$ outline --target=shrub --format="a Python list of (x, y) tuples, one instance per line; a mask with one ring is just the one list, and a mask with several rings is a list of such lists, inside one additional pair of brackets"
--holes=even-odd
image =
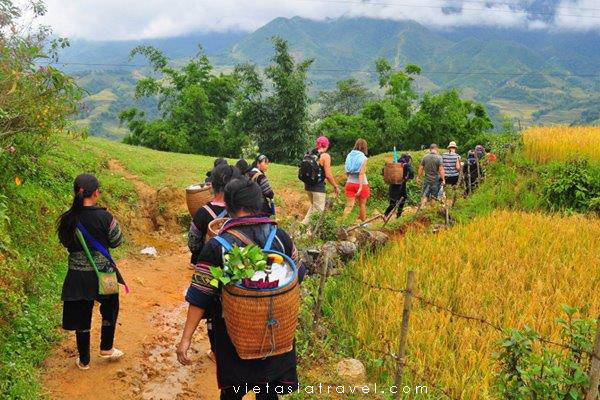
[(544, 185), (543, 194), (548, 207), (552, 210), (561, 210), (585, 212), (593, 211), (600, 212), (598, 206), (600, 203), (600, 168), (591, 165), (585, 160), (575, 160), (564, 163), (552, 165), (544, 172)]
[(500, 351), (495, 355), (500, 366), (500, 370), (497, 374), (494, 388), (500, 398), (509, 400), (534, 399), (582, 399), (589, 384), (587, 373), (589, 366), (589, 357), (585, 354), (593, 351), (593, 321), (575, 318), (577, 309), (563, 305), (563, 310), (568, 317), (556, 320), (561, 328), (561, 338), (568, 349), (544, 348), (536, 351), (536, 341), (540, 338), (539, 334), (527, 326), (522, 330), (510, 330), (499, 343)]

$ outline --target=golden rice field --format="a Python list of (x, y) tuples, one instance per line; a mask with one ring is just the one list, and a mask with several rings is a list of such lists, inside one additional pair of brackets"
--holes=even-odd
[[(434, 235), (424, 232), (411, 231), (377, 254), (356, 262), (349, 267), (349, 273), (373, 285), (404, 288), (407, 269), (415, 269), (415, 293), (447, 306), (456, 312), (485, 318), (504, 327), (522, 328), (528, 324), (543, 335), (559, 341), (556, 319), (561, 313), (560, 306), (566, 304), (578, 307), (589, 305), (591, 320), (600, 313), (600, 250), (597, 243), (600, 233), (600, 220), (574, 216), (570, 217), (502, 211)], [(408, 340), (408, 365), (427, 377), (428, 383), (421, 380), (411, 383), (434, 385), (446, 389), (454, 398), (471, 399), (492, 399), (491, 389), (494, 367), (493, 353), (500, 333), (476, 322), (453, 318), (449, 314), (414, 301)], [(401, 325), (402, 295), (367, 287), (342, 277), (329, 292), (328, 301), (335, 320), (344, 328), (374, 346), (384, 346), (385, 342), (397, 343)]]
[(534, 127), (530, 128), (524, 132), (523, 137), (525, 152), (528, 157), (533, 160), (542, 163), (546, 163), (552, 161), (564, 161), (577, 158), (583, 158), (593, 161), (600, 161), (600, 126), (584, 126), (578, 127), (556, 126), (550, 127)]

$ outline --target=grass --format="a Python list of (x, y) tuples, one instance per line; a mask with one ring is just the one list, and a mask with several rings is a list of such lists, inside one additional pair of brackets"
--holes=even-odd
[(527, 157), (539, 163), (548, 163), (554, 161), (566, 161), (579, 158), (582, 158), (592, 162), (600, 162), (600, 126), (587, 126), (577, 127), (556, 126), (552, 127), (533, 127), (523, 133), (524, 150)]
[[(370, 289), (348, 278), (350, 274), (372, 284), (400, 289), (405, 287), (406, 273), (410, 268), (416, 271), (416, 293), (460, 313), (484, 318), (503, 327), (522, 328), (526, 325), (559, 342), (555, 320), (562, 304), (588, 309), (593, 318), (600, 310), (600, 297), (596, 295), (600, 280), (600, 254), (595, 250), (597, 238), (600, 233), (600, 220), (574, 216), (570, 217), (506, 211), (496, 211), (491, 214), (434, 235), (425, 232), (409, 231), (404, 239), (395, 241), (382, 251), (370, 257), (364, 256), (349, 266), (344, 277), (328, 284), (326, 312), (341, 328), (353, 332), (363, 341), (382, 348), (389, 342), (395, 351), (401, 325), (402, 296), (395, 293)], [(453, 318), (449, 314), (416, 301), (411, 316), (408, 355), (409, 368), (413, 368), (429, 378), (431, 382), (410, 382), (417, 384), (428, 384), (446, 388), (455, 398), (484, 399), (493, 397), (491, 390), (494, 368), (493, 354), (500, 333), (476, 322)]]
[(66, 270), (66, 252), (58, 242), (54, 229), (56, 219), (72, 202), (73, 179), (82, 172), (96, 173), (103, 186), (101, 202), (117, 214), (138, 201), (133, 185), (123, 178), (108, 171), (105, 160), (93, 152), (82, 153), (81, 141), (62, 137), (54, 150), (39, 159), (35, 165), (36, 171), (19, 186), (9, 186), (4, 194), (8, 199), (9, 230), (11, 241), (6, 252), (0, 252), (0, 344), (0, 399), (29, 399), (41, 397), (36, 368), (41, 363), (52, 346), (62, 336), (58, 329), (60, 322), (60, 290)]
[[(214, 157), (186, 154), (163, 152), (141, 147), (127, 145), (99, 138), (91, 137), (82, 145), (83, 151), (91, 150), (102, 155), (103, 158), (116, 158), (131, 172), (150, 185), (156, 188), (171, 186), (183, 188), (195, 183), (204, 181), (206, 172), (213, 168)], [(280, 165), (271, 162), (267, 175), (275, 190), (280, 189), (304, 189), (301, 183), (297, 178), (297, 167)], [(232, 165), (238, 160), (228, 160)]]

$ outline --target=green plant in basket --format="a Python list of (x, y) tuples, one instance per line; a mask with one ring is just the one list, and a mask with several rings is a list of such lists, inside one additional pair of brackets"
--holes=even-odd
[(267, 265), (267, 258), (262, 249), (255, 245), (251, 245), (241, 248), (235, 245), (232, 250), (224, 256), (224, 268), (214, 267), (210, 268), (212, 276), (211, 285), (218, 288), (220, 283), (226, 285), (231, 283), (235, 284), (240, 282), (246, 278), (251, 278), (256, 272), (265, 270)]

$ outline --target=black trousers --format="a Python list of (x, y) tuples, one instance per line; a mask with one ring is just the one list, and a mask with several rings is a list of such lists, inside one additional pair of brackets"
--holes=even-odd
[(399, 202), (397, 210), (397, 217), (399, 218), (403, 211), (407, 196), (406, 183), (399, 185), (389, 185), (389, 205), (384, 214), (387, 218), (393, 210), (397, 203)]
[[(256, 386), (260, 387), (260, 392), (255, 394), (256, 400), (276, 400), (279, 398), (275, 391), (274, 387), (270, 385), (268, 394), (265, 385), (248, 385), (249, 393), (253, 391), (251, 390)], [(221, 390), (220, 400), (242, 400), (246, 393), (245, 390), (245, 386), (241, 386), (237, 394), (234, 388), (227, 388)]]
[[(87, 365), (90, 361), (90, 332), (94, 301), (90, 300), (80, 300), (76, 301), (65, 301), (63, 308), (63, 328), (66, 330), (75, 330), (76, 334), (77, 346), (81, 363)], [(100, 304), (100, 312), (102, 317), (101, 336), (100, 350), (108, 351), (113, 348), (115, 332), (119, 309), (119, 294), (100, 296), (96, 299)]]

